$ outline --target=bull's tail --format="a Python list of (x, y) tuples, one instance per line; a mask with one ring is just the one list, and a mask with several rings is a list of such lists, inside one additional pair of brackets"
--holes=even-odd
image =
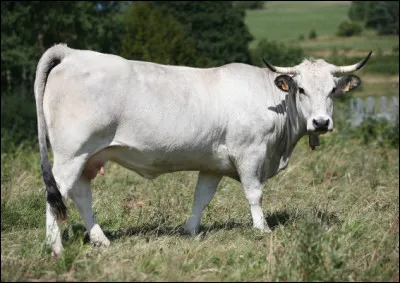
[(57, 186), (52, 170), (49, 159), (46, 139), (47, 129), (44, 115), (43, 106), (44, 93), (47, 79), (50, 72), (54, 67), (60, 63), (70, 50), (65, 44), (58, 44), (49, 49), (44, 53), (39, 62), (37, 67), (34, 88), (37, 112), (38, 132), (38, 137), (41, 159), (42, 176), (45, 183), (47, 196), (47, 200), (53, 212), (59, 221), (66, 219), (67, 211), (66, 207), (63, 201), (62, 196)]

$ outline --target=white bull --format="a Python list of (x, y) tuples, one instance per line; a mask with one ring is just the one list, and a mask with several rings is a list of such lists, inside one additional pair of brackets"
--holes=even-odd
[[(163, 173), (186, 170), (200, 170), (195, 192), (192, 212), (184, 228), (193, 235), (197, 233), (202, 211), (211, 200), (222, 177), (228, 176), (241, 182), (249, 203), (254, 227), (264, 231), (270, 231), (264, 218), (261, 205), (263, 183), (287, 166), (292, 152), (299, 139), (306, 134), (317, 135), (332, 130), (333, 94), (346, 92), (358, 86), (360, 82), (359, 78), (351, 75), (336, 79), (333, 74), (353, 71), (362, 67), (371, 55), (355, 65), (339, 67), (329, 64), (322, 60), (304, 60), (300, 65), (290, 68), (275, 67), (266, 62), (268, 68), (261, 68), (244, 64), (233, 63), (219, 67), (203, 69), (178, 66), (169, 66), (146, 62), (127, 60), (117, 56), (84, 50), (74, 50), (60, 43), (47, 50), (41, 58), (37, 68), (35, 84), (35, 94), (37, 109), (39, 142), (43, 175), (47, 193), (46, 220), (46, 238), (56, 255), (61, 253), (62, 246), (58, 221), (66, 218), (66, 198), (71, 196), (83, 219), (92, 243), (106, 246), (110, 243), (97, 223), (92, 210), (92, 196), (90, 184), (98, 172), (104, 174), (104, 164), (109, 160), (135, 171), (145, 178), (152, 179)], [(46, 131), (54, 154), (54, 163), (51, 169), (46, 142)]]

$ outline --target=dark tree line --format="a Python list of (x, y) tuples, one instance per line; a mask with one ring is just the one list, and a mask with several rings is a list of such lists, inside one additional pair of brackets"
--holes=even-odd
[(125, 2), (121, 1), (37, 1), (13, 2), (9, 1), (1, 3), (1, 134), (2, 149), (11, 151), (26, 141), (33, 141), (36, 137), (36, 114), (33, 90), (33, 84), (38, 60), (46, 49), (58, 43), (65, 43), (72, 48), (92, 50), (119, 55), (128, 59), (150, 61), (158, 63), (199, 67), (216, 66), (232, 62), (252, 63), (247, 44), (253, 39), (244, 23), (244, 9), (236, 7), (232, 1), (189, 2), (185, 1), (129, 1)]
[(231, 62), (251, 63), (247, 44), (253, 39), (244, 23), (244, 9), (235, 7), (232, 1), (139, 1), (70, 1), (35, 1), (15, 2), (1, 2), (1, 56), (2, 96), (6, 90), (22, 83), (32, 86), (38, 60), (46, 49), (57, 43), (63, 42), (71, 47), (79, 49), (88, 49), (120, 55), (130, 59), (201, 67), (222, 65)]

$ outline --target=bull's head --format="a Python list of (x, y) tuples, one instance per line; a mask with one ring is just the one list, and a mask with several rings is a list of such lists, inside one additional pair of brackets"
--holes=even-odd
[(333, 122), (332, 118), (333, 106), (333, 97), (339, 94), (343, 94), (359, 86), (362, 81), (356, 76), (352, 75), (348, 75), (341, 77), (335, 77), (336, 74), (351, 72), (360, 69), (367, 61), (371, 55), (372, 50), (366, 58), (356, 64), (347, 66), (336, 66), (328, 63), (321, 59), (317, 60), (305, 60), (299, 65), (292, 67), (277, 67), (272, 65), (263, 59), (264, 62), (271, 71), (282, 74), (275, 79), (276, 86), (282, 90), (287, 92), (291, 95), (296, 95), (296, 106), (298, 113), (302, 117), (309, 135), (316, 135), (325, 133), (333, 130)]

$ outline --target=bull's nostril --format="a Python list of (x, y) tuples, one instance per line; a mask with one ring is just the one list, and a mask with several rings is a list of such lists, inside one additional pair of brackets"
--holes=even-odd
[(312, 121), (313, 127), (314, 125), (315, 130), (324, 130), (328, 128), (329, 126), (329, 119), (326, 119), (320, 118), (318, 119), (313, 119)]

